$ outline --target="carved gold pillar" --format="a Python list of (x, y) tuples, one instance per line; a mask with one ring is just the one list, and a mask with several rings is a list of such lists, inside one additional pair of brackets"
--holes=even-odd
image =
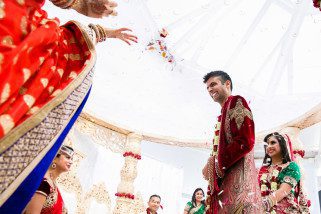
[(132, 133), (127, 136), (125, 148), (123, 155), (125, 157), (125, 161), (121, 171), (121, 180), (118, 186), (116, 195), (117, 197), (116, 201), (116, 205), (113, 213), (116, 214), (132, 213), (132, 209), (134, 202), (134, 181), (137, 176), (137, 163), (141, 158), (141, 144), (142, 136), (138, 134)]

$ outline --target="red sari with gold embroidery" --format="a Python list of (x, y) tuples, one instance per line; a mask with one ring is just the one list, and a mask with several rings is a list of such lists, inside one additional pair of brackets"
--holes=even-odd
[[(46, 12), (40, 9), (44, 2), (43, 0), (26, 0), (25, 4), (18, 2), (24, 2), (23, 0), (4, 0), (4, 18), (0, 19), (0, 80), (0, 139), (12, 129), (21, 123), (47, 103), (73, 81), (82, 70), (85, 65), (84, 62), (90, 58), (90, 54), (86, 56), (88, 49), (83, 47), (76, 41), (77, 33), (72, 31), (67, 27), (59, 27), (59, 19), (49, 19)], [(10, 18), (14, 13), (15, 19)]]
[[(4, 208), (3, 203), (14, 194), (16, 190), (23, 187), (22, 182), (34, 173), (30, 179), (38, 179), (42, 177), (66, 135), (82, 108), (89, 94), (96, 56), (90, 32), (86, 32), (86, 28), (75, 22), (70, 22), (61, 27), (57, 18), (49, 19), (45, 11), (41, 9), (45, 0), (0, 0), (0, 158), (0, 164), (5, 173), (1, 173), (0, 178), (3, 182), (0, 186), (0, 213)], [(39, 185), (40, 179), (33, 183), (28, 179), (28, 185)], [(42, 164), (43, 170), (32, 171)], [(21, 197), (28, 192), (17, 193), (17, 197)], [(14, 200), (8, 205), (8, 209), (15, 204)]]
[(209, 191), (209, 200), (207, 200), (210, 206), (209, 210), (207, 210), (207, 214), (226, 213), (262, 213), (261, 206), (261, 198), (259, 188), (257, 184), (257, 173), (255, 167), (253, 149), (255, 140), (254, 131), (254, 124), (251, 111), (243, 97), (239, 96), (230, 96), (222, 108), (221, 123), (219, 134), (219, 142), (217, 151), (217, 155), (215, 155), (215, 160), (213, 172), (210, 176)]
[(45, 196), (46, 200), (41, 211), (41, 214), (64, 214), (68, 213), (66, 208), (65, 208), (63, 200), (60, 192), (58, 188), (55, 184), (51, 179), (44, 178), (41, 183), (37, 191), (36, 192)]

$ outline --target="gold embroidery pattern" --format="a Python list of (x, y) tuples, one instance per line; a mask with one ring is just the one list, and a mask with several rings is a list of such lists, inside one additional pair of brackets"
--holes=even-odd
[(297, 184), (298, 183), (295, 179), (295, 178), (289, 176), (285, 176), (283, 180), (284, 180), (284, 182), (289, 184), (293, 187), (295, 187)]
[(4, 0), (0, 0), (0, 19), (4, 18), (5, 16), (5, 12), (4, 7), (5, 9), (5, 5), (3, 1)]
[(44, 88), (46, 88), (48, 84), (48, 82), (49, 82), (47, 78), (41, 78), (40, 81)]
[[(7, 114), (5, 114), (0, 116), (0, 126), (2, 126), (2, 128), (5, 134), (9, 132), (14, 126), (14, 122), (11, 116)], [(1, 178), (0, 180), (2, 180), (2, 178), (1, 177), (7, 175), (5, 173), (3, 174), (0, 169), (0, 179)], [(0, 185), (1, 187), (1, 182)], [(0, 162), (1, 164), (1, 160)]]
[(73, 61), (78, 60), (82, 60), (81, 56), (79, 55), (81, 54), (69, 54), (69, 59)]
[(74, 79), (77, 77), (77, 73), (73, 71), (71, 72), (70, 73), (69, 78)]
[(54, 184), (53, 186), (52, 184), (48, 182), (50, 184), (51, 188), (50, 193), (46, 198), (46, 200), (43, 206), (43, 209), (45, 209), (53, 207), (56, 203), (58, 197), (57, 186), (56, 188)]
[(58, 69), (57, 70), (57, 71), (60, 77), (62, 77), (64, 72), (64, 70), (60, 68)]
[(227, 144), (231, 143), (232, 141), (233, 140), (231, 131), (230, 126), (230, 117), (228, 116), (228, 112), (230, 108), (231, 100), (228, 104), (226, 116), (224, 117), (226, 117), (225, 120), (225, 128), (224, 126), (225, 133)]
[(25, 0), (16, 0), (18, 4), (23, 5), (25, 4)]
[(1, 70), (2, 66), (2, 65), (4, 57), (2, 53), (0, 53), (0, 75), (1, 73), (2, 68)]
[(235, 119), (235, 121), (238, 129), (239, 131), (244, 121), (245, 117), (247, 117), (252, 120), (252, 114), (249, 110), (244, 107), (241, 99), (239, 98), (236, 103), (236, 106), (232, 109), (229, 110), (228, 113), (230, 120)]
[(20, 26), (22, 34), (25, 35), (27, 34), (27, 19), (24, 15), (21, 20)]
[(33, 114), (39, 110), (39, 107), (35, 106), (31, 108), (27, 113), (28, 115), (32, 115)]
[(25, 82), (29, 79), (31, 71), (30, 73), (30, 70), (27, 68), (23, 68), (22, 71), (23, 71), (24, 81)]
[(16, 55), (13, 59), (13, 65), (15, 65), (17, 63), (18, 57), (20, 55)]
[(3, 45), (12, 46), (14, 45), (13, 38), (10, 36), (7, 36), (3, 37), (3, 38), (1, 42)]
[(93, 69), (87, 75), (83, 82), (70, 94), (66, 100), (53, 109), (39, 125), (32, 129), (24, 135), (9, 148), (1, 154), (0, 161), (0, 181), (0, 194), (2, 194), (9, 186), (32, 162), (44, 148), (48, 146), (59, 132), (65, 125), (72, 114), (76, 109), (78, 105), (86, 95), (90, 87), (93, 74)]
[(1, 94), (0, 104), (4, 103), (9, 97), (10, 93), (10, 84), (8, 83), (6, 83), (3, 90)]
[(23, 96), (23, 99), (28, 106), (30, 108), (31, 108), (35, 101), (35, 98), (31, 95), (26, 94), (26, 95)]

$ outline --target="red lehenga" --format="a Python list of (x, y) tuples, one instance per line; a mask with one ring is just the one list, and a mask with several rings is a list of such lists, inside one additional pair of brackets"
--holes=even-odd
[[(10, 197), (21, 197), (31, 191), (31, 196), (38, 186), (46, 170), (58, 149), (84, 104), (90, 91), (94, 65), (96, 57), (94, 47), (90, 33), (87, 29), (76, 22), (70, 22), (61, 27), (57, 18), (49, 19), (46, 12), (41, 9), (45, 0), (0, 0), (0, 156), (0, 178), (1, 182), (0, 189), (0, 212), (15, 205), (15, 200), (22, 201), (22, 197), (11, 201), (7, 208), (5, 203)], [(26, 182), (29, 186), (15, 196), (16, 190), (23, 187)], [(42, 169), (33, 172), (42, 162)], [(29, 179), (38, 179), (34, 183)], [(21, 205), (28, 203), (24, 201)], [(28, 195), (26, 199), (32, 197)]]
[(219, 118), (220, 122), (220, 128), (216, 131), (219, 139), (218, 147), (214, 145), (214, 152), (215, 162), (210, 169), (210, 176), (207, 202), (210, 206), (206, 213), (208, 214), (225, 213), (245, 213), (252, 214), (262, 213), (262, 203), (259, 188), (257, 184), (257, 174), (254, 162), (254, 153), (253, 149), (255, 140), (254, 133), (254, 124), (251, 112), (244, 98), (240, 96), (230, 96), (222, 108), (222, 114)]

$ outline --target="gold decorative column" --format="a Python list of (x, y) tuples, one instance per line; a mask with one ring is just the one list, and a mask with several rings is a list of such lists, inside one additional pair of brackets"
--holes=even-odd
[(121, 180), (118, 186), (116, 195), (117, 197), (116, 201), (116, 205), (113, 213), (116, 214), (132, 213), (132, 210), (134, 202), (134, 181), (137, 176), (137, 163), (141, 158), (141, 144), (142, 136), (135, 133), (130, 133), (127, 137), (125, 148), (123, 155), (125, 158), (125, 162), (122, 168), (121, 173)]

